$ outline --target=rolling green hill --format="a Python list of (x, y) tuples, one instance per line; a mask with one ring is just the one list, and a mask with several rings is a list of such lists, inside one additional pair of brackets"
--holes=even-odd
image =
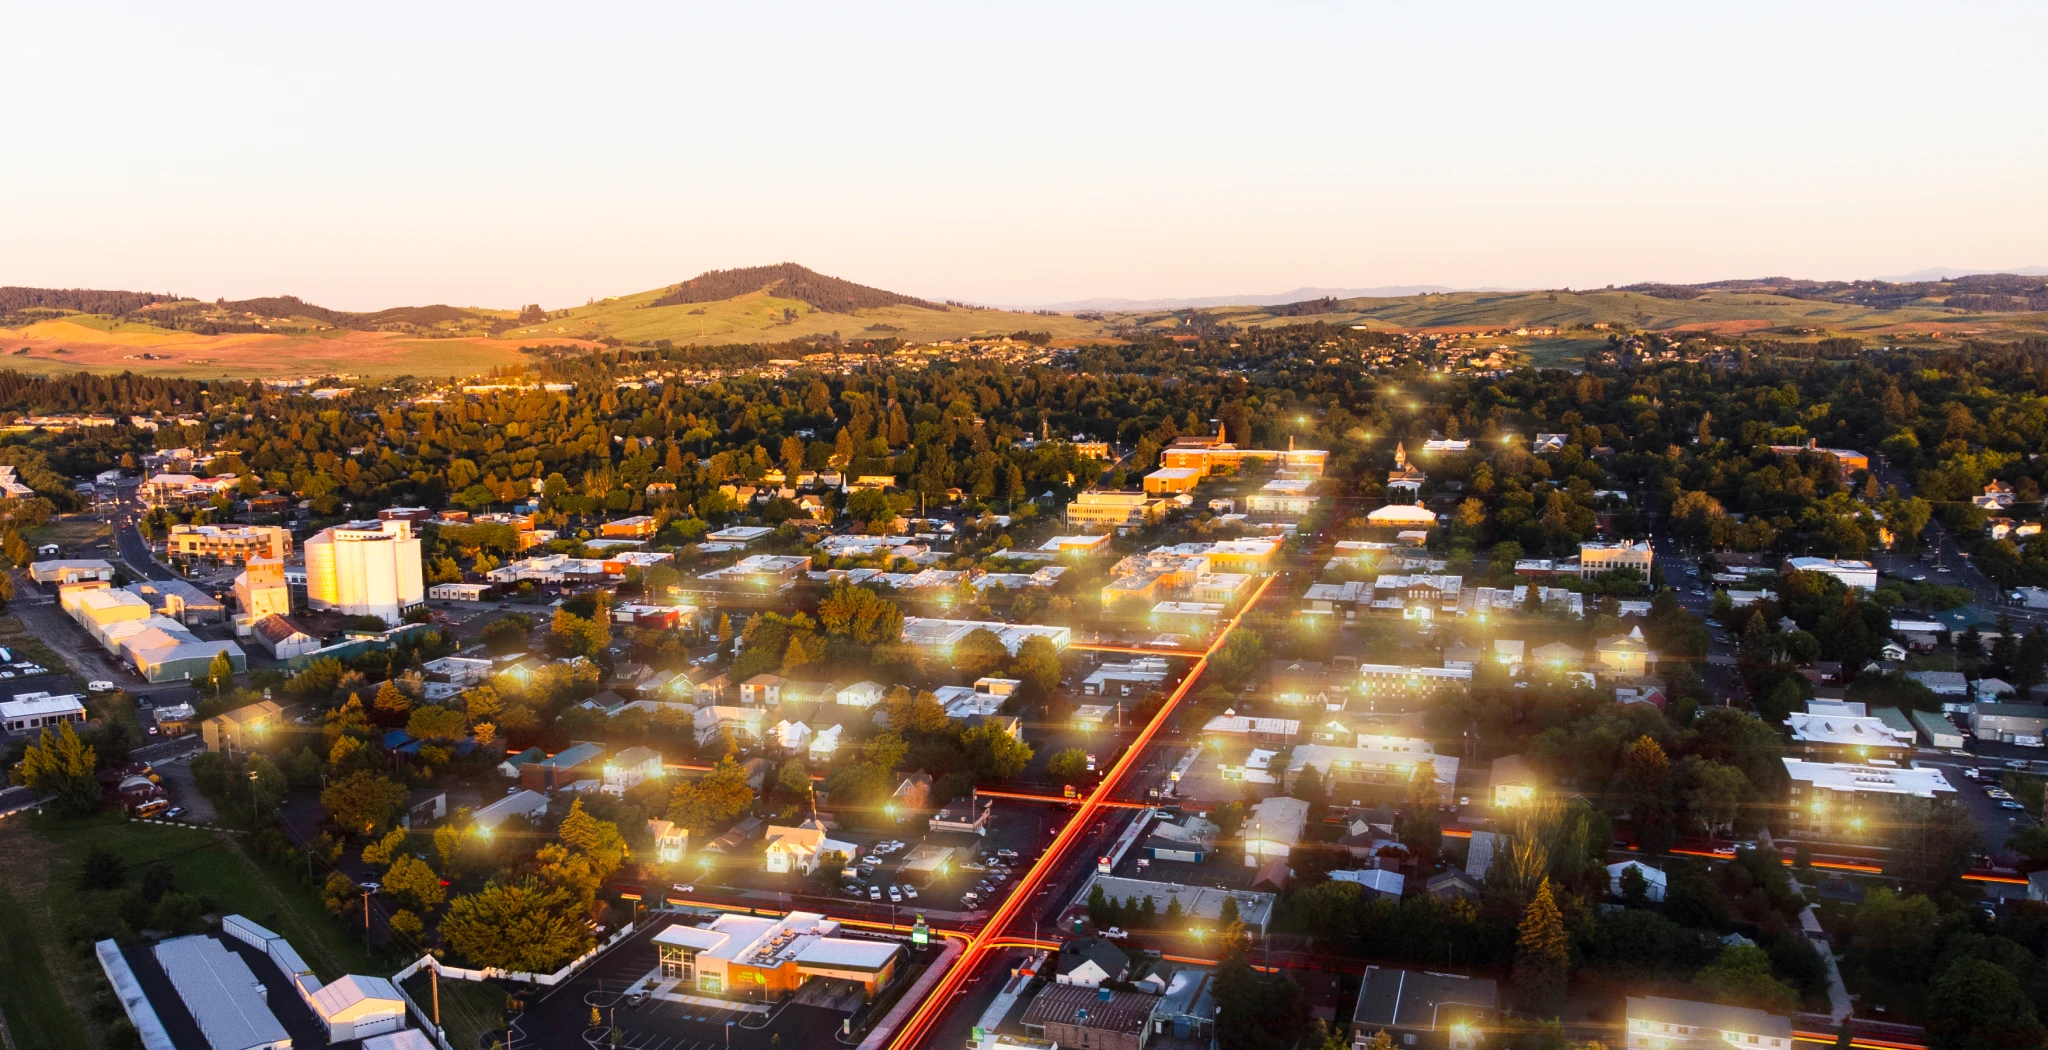
[(914, 342), (1012, 334), (1019, 331), (1048, 332), (1055, 340), (1082, 340), (1107, 335), (1105, 324), (1073, 317), (934, 303), (821, 275), (795, 264), (782, 265), (710, 272), (674, 286), (606, 299), (587, 306), (549, 313), (547, 321), (508, 328), (498, 337), (530, 342), (551, 337), (593, 340), (613, 339), (641, 344), (665, 340), (678, 345), (787, 340), (836, 334), (845, 339), (894, 337)]
[[(1833, 334), (1878, 336), (1943, 334), (2014, 335), (2048, 332), (2048, 281), (2004, 275), (1981, 275), (1952, 281), (1905, 284), (1878, 282), (1733, 281), (1691, 286), (1646, 285), (1615, 289), (1512, 292), (1449, 292), (1394, 298), (1327, 300), (1273, 307), (1211, 307), (1192, 311), (1216, 322), (1247, 328), (1316, 322), (1390, 329), (1468, 329), (1563, 328), (1594, 325), (1661, 330), (1696, 328), (1733, 333), (1772, 330), (1791, 336)], [(1151, 311), (1114, 316), (1115, 321), (1146, 328), (1175, 327), (1190, 311)]]

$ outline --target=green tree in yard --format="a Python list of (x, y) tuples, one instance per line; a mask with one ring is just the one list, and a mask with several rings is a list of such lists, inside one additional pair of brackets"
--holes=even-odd
[(95, 749), (80, 739), (68, 721), (59, 725), (55, 733), (46, 727), (41, 730), (38, 741), (26, 748), (19, 769), (21, 781), (35, 791), (56, 796), (58, 806), (67, 812), (80, 815), (95, 812), (101, 804), (101, 791), (96, 777), (97, 757)]
[(290, 781), (286, 774), (268, 758), (261, 754), (250, 757), (246, 770), (250, 778), (250, 786), (255, 806), (259, 812), (268, 812), (281, 803), (288, 792)]
[(394, 936), (401, 938), (405, 943), (418, 944), (423, 936), (424, 925), (420, 917), (410, 909), (401, 909), (393, 914), (389, 921), (390, 929)]
[(322, 899), (329, 912), (336, 915), (343, 915), (358, 903), (360, 891), (355, 882), (342, 872), (333, 872), (327, 878), (322, 889)]
[(1537, 1014), (1554, 1012), (1562, 1002), (1569, 974), (1570, 955), (1569, 942), (1549, 881), (1546, 877), (1541, 882), (1519, 925), (1514, 971), (1514, 983), (1524, 1010)]
[(439, 876), (424, 862), (408, 854), (401, 854), (392, 864), (385, 874), (383, 880), (384, 890), (416, 910), (428, 910), (439, 905), (445, 897), (445, 890), (440, 884)]
[(407, 794), (405, 787), (377, 773), (363, 770), (331, 783), (321, 794), (321, 804), (337, 824), (353, 833), (368, 833), (384, 826), (394, 812), (404, 804)]
[(564, 887), (547, 885), (531, 878), (508, 884), (494, 881), (475, 893), (454, 898), (438, 927), (443, 943), (474, 965), (537, 973), (551, 972), (587, 949), (594, 940), (572, 892)]
[(364, 846), (360, 856), (365, 864), (389, 865), (402, 854), (408, 839), (407, 829), (394, 827), (379, 841)]
[(1047, 765), (1047, 775), (1060, 782), (1071, 784), (1080, 783), (1087, 775), (1087, 760), (1085, 752), (1078, 748), (1067, 748), (1053, 754)]
[(224, 649), (217, 652), (209, 664), (206, 674), (207, 679), (211, 682), (218, 697), (225, 688), (233, 684), (234, 667), (228, 653)]
[(1091, 923), (1100, 929), (1111, 925), (1109, 913), (1110, 907), (1104, 889), (1100, 883), (1094, 883), (1091, 888), (1087, 901), (1087, 908)]
[(1022, 772), (1034, 755), (1031, 747), (1010, 735), (1001, 725), (985, 722), (961, 733), (961, 744), (977, 777), (984, 782), (993, 784), (1007, 781)]
[(1431, 863), (1441, 851), (1442, 835), (1439, 809), (1441, 798), (1434, 761), (1425, 759), (1417, 763), (1409, 778), (1406, 795), (1407, 805), (1397, 818), (1397, 838), (1423, 859), (1423, 864)]
[(1948, 966), (1935, 981), (1928, 1003), (1926, 1032), (1931, 1050), (2004, 1050), (2010, 1048), (2043, 1046), (2048, 1037), (2018, 979), (2009, 969), (1982, 959), (1963, 958)]
[(434, 705), (422, 705), (411, 709), (406, 728), (408, 734), (420, 740), (456, 740), (463, 736), (467, 726), (466, 714), (457, 708)]
[(1035, 635), (1021, 642), (1018, 654), (1010, 669), (1011, 676), (1019, 679), (1041, 696), (1051, 695), (1058, 687), (1063, 671), (1058, 655), (1050, 639)]
[(995, 633), (985, 628), (977, 628), (955, 644), (951, 655), (952, 665), (966, 675), (976, 678), (995, 674), (1008, 664), (1011, 658), (1008, 649)]
[(1259, 670), (1265, 662), (1264, 640), (1257, 632), (1241, 628), (1232, 633), (1212, 659), (1211, 664), (1223, 681), (1232, 686), (1240, 685)]
[(1741, 805), (1751, 789), (1749, 779), (1739, 769), (1711, 761), (1700, 761), (1687, 764), (1686, 805), (1694, 820), (1711, 834), (1733, 826)]
[(1697, 981), (1715, 1001), (1777, 1013), (1786, 1013), (1798, 1007), (1798, 995), (1791, 987), (1773, 977), (1770, 957), (1763, 948), (1748, 944), (1737, 944), (1723, 950), (1710, 965), (1700, 972)]

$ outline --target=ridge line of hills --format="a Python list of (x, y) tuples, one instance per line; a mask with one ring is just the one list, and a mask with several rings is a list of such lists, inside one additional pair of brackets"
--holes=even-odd
[[(501, 331), (572, 313), (576, 307), (548, 311), (531, 304), (516, 310), (432, 305), (395, 307), (374, 311), (337, 311), (288, 295), (208, 302), (173, 293), (0, 286), (0, 322), (43, 311), (141, 319), (168, 327), (219, 332), (234, 322), (195, 320), (203, 316), (243, 314), (262, 332), (262, 321), (310, 320), (341, 328), (372, 330), (394, 325), (428, 326), (470, 319), (489, 321)], [(1992, 302), (1976, 304), (1979, 312), (2048, 311), (2048, 267), (2025, 267), (2001, 272), (1966, 272), (1956, 268), (1933, 268), (1895, 277), (1850, 281), (1820, 281), (1773, 277), (1680, 284), (1648, 282), (1579, 291), (1635, 292), (1682, 302), (1716, 292), (1750, 292), (1872, 304), (1908, 302), (1937, 294), (1991, 297)], [(820, 312), (846, 314), (898, 306), (946, 312), (955, 304), (928, 300), (817, 273), (795, 262), (711, 271), (658, 290), (640, 306), (648, 308), (721, 302), (756, 293), (801, 302)], [(1115, 313), (1272, 306), (1293, 307), (1367, 299), (1397, 299), (1465, 293), (1535, 293), (1573, 289), (1458, 288), (1444, 285), (1401, 285), (1353, 288), (1298, 287), (1282, 293), (1141, 299), (1100, 297), (1029, 307), (996, 308), (1012, 312)], [(646, 298), (649, 292), (601, 300), (601, 303)]]

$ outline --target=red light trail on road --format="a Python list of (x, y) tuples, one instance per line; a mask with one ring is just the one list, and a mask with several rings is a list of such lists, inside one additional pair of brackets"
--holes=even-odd
[[(1205, 670), (1210, 659), (1236, 628), (1246, 613), (1259, 602), (1275, 577), (1268, 576), (1206, 650), (1197, 655), (1196, 664), (1086, 799), (965, 950), (962, 957), (927, 996), (890, 1042), (890, 1050), (906, 1050), (917, 1045), (949, 1005), (953, 994), (981, 960), (983, 953), (1006, 941), (1001, 932), (1035, 893), (1045, 876), (1088, 825), (1088, 819), (1104, 806), (1117, 807), (1108, 799), (1137, 758)], [(1155, 655), (1176, 655), (1158, 650), (1127, 650)]]

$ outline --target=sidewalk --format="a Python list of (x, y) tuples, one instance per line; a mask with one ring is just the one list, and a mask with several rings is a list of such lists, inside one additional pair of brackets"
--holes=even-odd
[(1853, 1005), (1838, 967), (1838, 962), (1830, 947), (1826, 934), (1819, 923), (1813, 905), (1808, 905), (1800, 914), (1800, 923), (1803, 932), (1823, 958), (1827, 973), (1832, 1020), (1838, 1023), (1852, 1014)]

